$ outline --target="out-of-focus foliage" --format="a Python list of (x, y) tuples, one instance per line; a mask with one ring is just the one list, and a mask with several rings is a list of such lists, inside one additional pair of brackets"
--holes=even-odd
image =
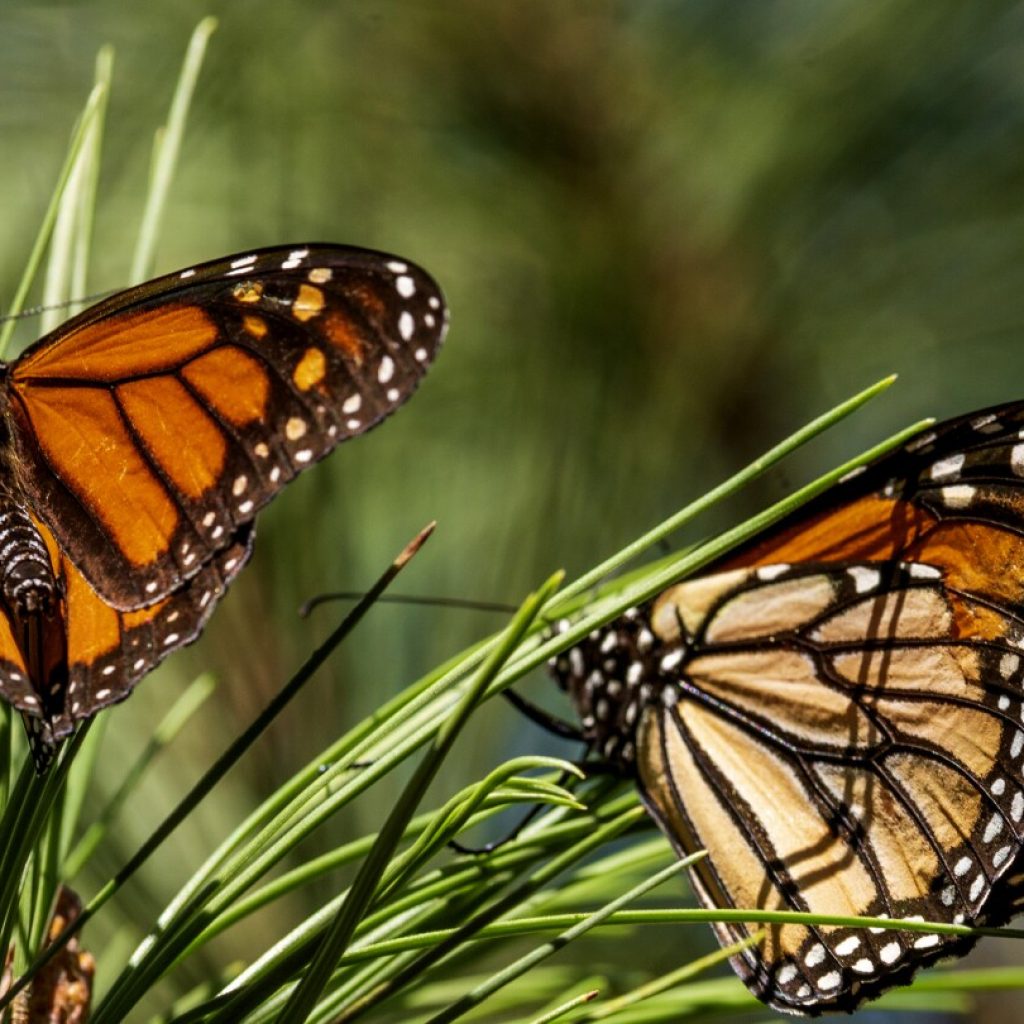
[[(103, 766), (111, 789), (168, 699), (202, 667), (216, 670), (222, 684), (197, 725), (155, 771), (97, 867), (113, 869), (306, 653), (335, 617), (328, 609), (300, 622), (297, 605), (321, 589), (364, 587), (415, 530), (436, 517), (439, 531), (402, 583), (413, 592), (514, 601), (558, 565), (580, 571), (839, 398), (895, 369), (901, 385), (750, 493), (737, 516), (908, 421), (1024, 397), (1024, 4), (862, 0), (603, 2), (532, 0), (211, 2), (95, 2), (6, 6), (0, 13), (0, 302), (11, 296), (103, 42), (116, 46), (91, 285), (98, 291), (125, 283), (146, 184), (153, 128), (164, 116), (189, 31), (206, 12), (220, 17), (190, 119), (158, 253), (159, 271), (259, 245), (321, 239), (392, 249), (425, 264), (446, 287), (452, 310), (450, 339), (421, 392), (397, 417), (302, 479), (262, 518), (257, 556), (198, 646), (172, 660), (111, 716)], [(173, 888), (183, 864), (194, 865), (254, 799), (406, 682), (496, 625), (462, 611), (380, 608), (269, 738), (117, 903), (125, 943)], [(460, 749), (477, 770), (515, 750), (566, 750), (497, 705), (480, 716)], [(218, 948), (244, 957), (260, 928), (263, 944), (286, 925), (285, 911), (275, 909)], [(666, 934), (665, 969), (706, 934)], [(587, 946), (600, 968), (624, 952), (610, 937)], [(339, 823), (334, 838), (377, 824), (377, 806), (362, 823)], [(989, 943), (988, 958), (1019, 955), (1019, 947)]]

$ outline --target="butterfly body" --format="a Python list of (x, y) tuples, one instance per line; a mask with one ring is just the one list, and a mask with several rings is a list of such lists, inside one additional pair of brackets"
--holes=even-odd
[[(593, 751), (634, 780), (649, 811), (681, 856), (704, 848), (709, 854), (690, 871), (695, 891), (703, 906), (982, 925), (1004, 924), (1023, 905), (1024, 840), (1024, 405), (1017, 403), (943, 423), (848, 480), (698, 577), (684, 581), (606, 626), (555, 660), (554, 673), (575, 704)], [(975, 940), (968, 936), (787, 922), (767, 926), (764, 938), (732, 958), (733, 966), (754, 994), (777, 1009), (797, 1015), (849, 1010), (943, 957), (965, 953)], [(723, 946), (749, 939), (762, 924), (726, 922), (713, 926)]]
[(25, 716), (38, 768), (43, 767), (60, 739), (101, 708), (122, 699), (167, 654), (196, 638), (216, 604), (251, 553), (254, 517), (288, 482), (342, 442), (375, 426), (410, 396), (440, 345), (447, 321), (443, 298), (431, 277), (405, 259), (345, 246), (312, 245), (261, 250), (180, 271), (101, 302), (33, 345), (0, 375), (0, 693)]

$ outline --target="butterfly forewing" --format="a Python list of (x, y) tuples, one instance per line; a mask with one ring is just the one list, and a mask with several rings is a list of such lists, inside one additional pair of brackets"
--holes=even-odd
[(122, 699), (165, 655), (196, 638), (226, 587), (250, 556), (255, 513), (301, 470), (321, 459), (341, 441), (367, 431), (409, 398), (435, 355), (444, 335), (447, 315), (440, 290), (425, 271), (398, 257), (335, 245), (267, 249), (181, 271), (118, 295), (86, 311), (29, 349), (4, 374), (4, 443), (0, 448), (0, 540), (6, 560), (0, 571), (0, 694), (24, 714), (36, 767), (44, 771), (59, 740), (102, 707)]
[[(704, 905), (976, 924), (1003, 923), (1019, 904), (1024, 818), (1024, 446), (1020, 440), (1024, 406), (1018, 403), (944, 423), (850, 479), (697, 579), (686, 581), (605, 629), (556, 662), (556, 673), (580, 709), (585, 734), (599, 752), (636, 776), (645, 804), (681, 854), (705, 847), (710, 855), (694, 869), (695, 889)], [(941, 957), (966, 952), (973, 939), (893, 930), (786, 924), (768, 926), (764, 940), (734, 957), (735, 968), (755, 994), (780, 1010), (809, 1014), (851, 1009)], [(762, 925), (729, 923), (715, 926), (723, 945), (751, 936)]]
[(324, 246), (267, 250), (173, 274), (88, 310), (24, 354), (9, 375), (12, 417), (27, 493), (36, 513), (105, 602), (126, 611), (164, 599), (231, 543), (234, 534), (293, 477), (345, 439), (366, 432), (410, 396), (433, 357), (445, 331), (445, 310), (439, 288), (425, 272), (404, 260), (355, 249)]

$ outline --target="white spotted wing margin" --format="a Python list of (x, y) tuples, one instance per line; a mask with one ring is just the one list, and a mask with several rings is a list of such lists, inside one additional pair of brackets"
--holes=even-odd
[[(659, 641), (663, 673), (636, 729), (637, 773), (643, 800), (680, 855), (706, 848), (709, 856), (691, 871), (699, 899), (708, 908), (750, 908), (982, 925), (1004, 924), (1020, 895), (1021, 842), (1024, 835), (1024, 734), (1021, 730), (1024, 628), (1014, 610), (952, 590), (935, 567), (919, 563), (892, 562), (837, 565), (766, 566), (697, 579), (667, 590), (650, 609), (650, 624)], [(804, 1015), (850, 1010), (943, 957), (966, 952), (974, 939), (915, 932), (788, 924), (766, 926), (728, 923), (715, 926), (724, 946), (767, 926), (766, 940), (734, 957), (733, 966), (754, 994), (778, 1010)]]
[[(49, 677), (55, 681), (47, 700), (41, 702), (23, 667), (0, 658), (0, 688), (5, 699), (22, 713), (35, 769), (44, 775), (62, 741), (83, 721), (102, 709), (125, 699), (139, 681), (170, 654), (196, 640), (229, 585), (251, 556), (255, 531), (251, 523), (238, 532), (232, 544), (170, 596), (136, 613), (118, 612), (104, 605), (66, 556), (60, 556), (58, 573), (64, 600), (63, 619), (69, 624), (65, 664), (55, 666)], [(10, 629), (6, 613), (0, 608), (5, 628)], [(97, 631), (91, 640), (86, 634), (91, 630)]]

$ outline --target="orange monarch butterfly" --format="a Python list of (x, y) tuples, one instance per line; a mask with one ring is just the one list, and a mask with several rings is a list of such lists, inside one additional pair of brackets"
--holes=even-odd
[[(581, 716), (583, 736), (598, 754), (635, 779), (647, 809), (680, 855), (706, 848), (708, 856), (690, 871), (697, 898), (707, 908), (755, 908), (991, 926), (1004, 923), (1021, 908), (1024, 881), (1024, 401), (944, 422), (864, 468), (700, 576), (672, 587), (647, 605), (631, 610), (555, 660), (554, 672)], [(975, 941), (969, 937), (867, 928), (730, 922), (713, 926), (722, 945), (740, 942), (765, 926), (766, 938), (731, 958), (734, 968), (754, 994), (777, 1010), (806, 1015), (851, 1010), (942, 957), (965, 954)]]
[(252, 553), (254, 515), (295, 476), (344, 440), (369, 430), (410, 397), (440, 346), (448, 319), (441, 291), (428, 274), (402, 258), (340, 245), (304, 245), (260, 250), (183, 270), (111, 297), (70, 320), (2, 369), (0, 392), (0, 695), (23, 714), (37, 770), (45, 771), (60, 740), (101, 709), (125, 698), (138, 681), (168, 654), (198, 637), (214, 606)]

